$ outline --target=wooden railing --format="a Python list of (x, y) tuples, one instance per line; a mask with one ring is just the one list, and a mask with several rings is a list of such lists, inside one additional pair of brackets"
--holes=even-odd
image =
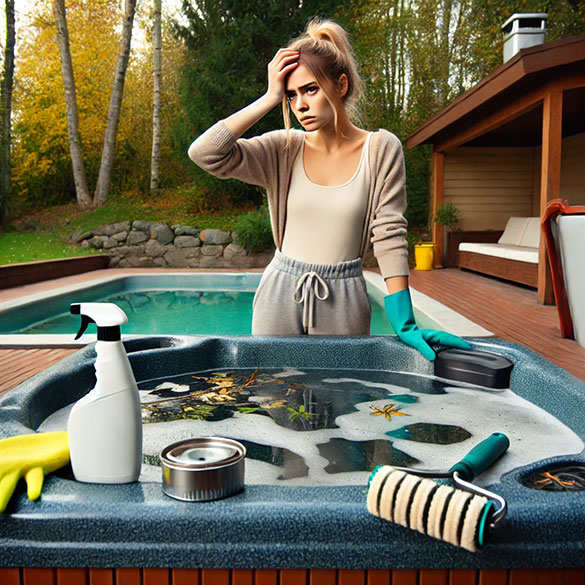
[(62, 277), (100, 269), (108, 268), (110, 260), (109, 254), (96, 254), (71, 258), (6, 265), (0, 266), (0, 288), (9, 288)]

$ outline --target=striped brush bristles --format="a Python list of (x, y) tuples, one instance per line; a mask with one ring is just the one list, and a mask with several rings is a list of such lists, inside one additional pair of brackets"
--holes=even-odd
[(480, 524), (490, 502), (487, 498), (445, 485), (439, 485), (430, 479), (424, 478), (398, 470), (390, 466), (383, 466), (374, 471), (370, 481), (367, 499), (367, 507), (369, 512), (384, 519), (418, 531), (422, 533), (474, 552), (478, 550)]

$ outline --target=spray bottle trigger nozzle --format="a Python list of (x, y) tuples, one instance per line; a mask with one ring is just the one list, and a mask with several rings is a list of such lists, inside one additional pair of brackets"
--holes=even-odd
[(95, 321), (89, 317), (85, 315), (81, 314), (81, 325), (79, 330), (75, 338), (75, 340), (79, 339), (85, 332), (87, 328), (90, 323), (95, 323)]

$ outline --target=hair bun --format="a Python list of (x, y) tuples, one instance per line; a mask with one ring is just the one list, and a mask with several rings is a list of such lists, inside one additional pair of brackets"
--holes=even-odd
[(330, 20), (316, 18), (308, 22), (306, 29), (306, 35), (311, 38), (318, 41), (323, 41), (331, 43), (336, 48), (343, 53), (350, 52), (351, 50), (345, 31), (341, 26)]

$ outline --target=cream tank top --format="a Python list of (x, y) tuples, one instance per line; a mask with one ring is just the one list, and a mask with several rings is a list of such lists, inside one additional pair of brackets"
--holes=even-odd
[(370, 180), (369, 153), (370, 132), (367, 136), (356, 172), (346, 183), (338, 186), (325, 186), (314, 183), (307, 177), (303, 162), (304, 145), (299, 152), (293, 166), (287, 202), (286, 222), (281, 252), (287, 256), (307, 263), (330, 264), (353, 260), (359, 257), (364, 223), (368, 204)]

